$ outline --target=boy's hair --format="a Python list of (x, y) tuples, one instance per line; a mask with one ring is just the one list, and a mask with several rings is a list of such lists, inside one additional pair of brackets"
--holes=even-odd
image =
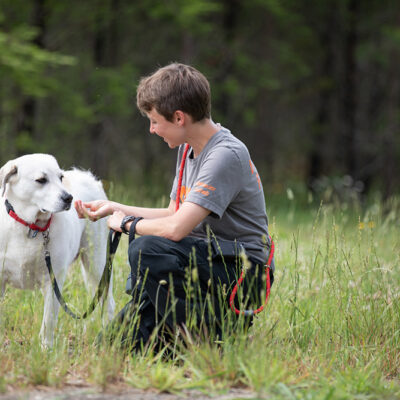
[(190, 115), (194, 122), (209, 118), (211, 113), (211, 103), (210, 86), (208, 81), (202, 73), (190, 66), (177, 63), (173, 63), (159, 69), (151, 75), (142, 78), (139, 83), (137, 90), (137, 106), (142, 114), (150, 112), (153, 108), (160, 114), (169, 121), (173, 121), (173, 115), (175, 111), (180, 110)]

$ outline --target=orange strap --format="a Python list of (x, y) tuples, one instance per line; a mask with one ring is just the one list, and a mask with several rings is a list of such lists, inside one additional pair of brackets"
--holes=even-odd
[(190, 146), (189, 144), (186, 144), (182, 158), (181, 164), (180, 166), (178, 183), (176, 199), (176, 206), (175, 211), (178, 211), (180, 204), (180, 197), (182, 182), (183, 173), (186, 160), (188, 151)]
[(229, 303), (231, 309), (238, 315), (242, 314), (246, 316), (251, 316), (260, 313), (264, 308), (268, 301), (269, 296), (270, 292), (270, 270), (271, 264), (274, 254), (275, 247), (271, 237), (270, 238), (271, 242), (271, 246), (268, 260), (265, 266), (266, 280), (266, 296), (264, 304), (259, 307), (258, 309), (254, 310), (244, 310), (242, 311), (236, 308), (234, 304), (234, 299), (236, 295), (238, 288), (241, 284), (244, 278), (245, 271), (243, 268), (241, 274), (237, 283), (234, 287), (230, 296)]

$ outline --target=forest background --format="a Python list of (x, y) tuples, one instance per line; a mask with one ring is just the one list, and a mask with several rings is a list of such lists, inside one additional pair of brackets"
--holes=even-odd
[(148, 122), (135, 108), (135, 91), (139, 78), (172, 61), (193, 64), (209, 78), (212, 89), (212, 114), (214, 120), (229, 128), (247, 144), (269, 193), (284, 193), (291, 181), (318, 193), (328, 187), (349, 190), (355, 194), (380, 191), (385, 199), (398, 191), (400, 180), (400, 2), (393, 0), (197, 0), (141, 1), (121, 0), (0, 0), (0, 166), (13, 157), (32, 152), (46, 152), (55, 155), (64, 169), (74, 165), (90, 169), (101, 178), (130, 184), (148, 182), (169, 189), (175, 166), (175, 152), (168, 151), (166, 144), (148, 135)]

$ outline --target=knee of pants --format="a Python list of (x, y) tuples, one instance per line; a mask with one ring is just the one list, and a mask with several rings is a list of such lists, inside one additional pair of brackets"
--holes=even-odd
[(128, 255), (129, 261), (131, 268), (137, 269), (140, 264), (141, 254), (169, 254), (171, 247), (171, 241), (162, 237), (150, 235), (146, 235), (138, 238), (133, 241), (129, 244)]
[(143, 236), (134, 240), (129, 244), (128, 253), (129, 262), (131, 266), (131, 267), (136, 266), (137, 266), (139, 261), (141, 252), (148, 252), (148, 250), (152, 244), (152, 241), (157, 239), (157, 237), (153, 236)]

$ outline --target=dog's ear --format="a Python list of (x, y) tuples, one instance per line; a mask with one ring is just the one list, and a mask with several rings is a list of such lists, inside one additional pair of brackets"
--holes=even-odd
[(17, 174), (18, 170), (17, 166), (15, 165), (14, 160), (7, 162), (0, 170), (0, 187), (2, 190), (1, 196), (3, 197), (6, 189), (6, 186), (8, 182), (13, 175)]

